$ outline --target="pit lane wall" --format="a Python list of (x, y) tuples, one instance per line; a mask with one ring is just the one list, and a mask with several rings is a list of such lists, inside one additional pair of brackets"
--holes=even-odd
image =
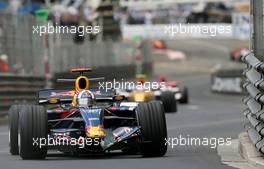
[(246, 78), (246, 81), (243, 86), (247, 92), (248, 93), (247, 97), (244, 98), (243, 101), (247, 107), (245, 111), (244, 109), (244, 114), (247, 120), (246, 121), (245, 128), (249, 135), (249, 137), (251, 141), (254, 145), (258, 151), (264, 154), (264, 106), (263, 108), (264, 102), (264, 62), (261, 61), (254, 56), (254, 54), (250, 53), (242, 58), (243, 62), (247, 65), (246, 69), (244, 70), (244, 74)]

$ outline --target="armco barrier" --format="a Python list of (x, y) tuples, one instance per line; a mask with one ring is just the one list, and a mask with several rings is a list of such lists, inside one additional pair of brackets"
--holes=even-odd
[(259, 151), (264, 154), (264, 62), (262, 62), (255, 57), (254, 54), (250, 53), (242, 58), (243, 62), (247, 63), (247, 68), (245, 69), (244, 74), (246, 78), (246, 81), (243, 86), (247, 90), (248, 94), (249, 95), (245, 98), (243, 100), (247, 107), (248, 108), (244, 111), (244, 115), (246, 116), (248, 122), (245, 126), (250, 138), (250, 139), (257, 149)]
[(11, 105), (15, 103), (30, 103), (34, 102), (36, 94), (36, 91), (45, 87), (45, 85), (46, 81), (44, 77), (40, 77), (26, 76), (10, 74), (0, 74), (0, 116), (6, 115), (10, 106)]

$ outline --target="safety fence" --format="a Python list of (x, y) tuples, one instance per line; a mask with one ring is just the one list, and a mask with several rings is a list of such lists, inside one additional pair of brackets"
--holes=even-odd
[(53, 74), (70, 71), (69, 70), (74, 67), (110, 67), (131, 66), (135, 66), (137, 57), (139, 54), (141, 57), (141, 63), (151, 63), (152, 61), (150, 43), (146, 41), (139, 46), (138, 46), (132, 42), (116, 41), (108, 40), (100, 42), (96, 42), (86, 41), (78, 45), (73, 42), (69, 36), (64, 36), (59, 43), (59, 45), (50, 45), (50, 52), (49, 63), (50, 73)]
[(94, 67), (117, 66), (135, 66), (137, 61), (138, 56), (141, 56), (141, 65), (152, 62), (150, 43), (146, 41), (145, 42), (123, 41), (118, 41), (111, 39), (103, 40), (90, 40), (87, 36), (82, 37), (82, 41), (77, 43), (76, 40), (76, 34), (64, 33), (45, 34), (41, 36), (39, 34), (35, 33), (33, 27), (35, 27), (48, 24), (48, 22), (38, 19), (32, 15), (16, 15), (9, 13), (0, 12), (0, 56), (5, 55), (5, 60), (9, 66), (9, 72), (20, 74), (28, 74), (38, 76), (43, 76), (46, 74), (54, 74), (69, 71), (70, 68), (77, 67)]
[(242, 58), (243, 62), (247, 64), (247, 68), (244, 70), (244, 74), (246, 78), (246, 81), (243, 86), (247, 90), (248, 94), (249, 95), (245, 98), (243, 100), (247, 108), (244, 112), (244, 114), (247, 118), (247, 122), (245, 126), (246, 129), (253, 144), (254, 144), (258, 151), (259, 151), (264, 154), (264, 63), (254, 56), (254, 54), (250, 53)]
[(4, 55), (6, 56), (5, 60), (9, 66), (9, 72), (20, 74), (44, 75), (44, 69), (43, 58), (44, 54), (43, 45), (43, 37), (37, 36), (33, 36), (32, 29), (33, 25), (37, 25), (40, 23), (31, 15), (23, 16), (15, 15), (11, 13), (4, 12), (0, 12), (0, 56)]
[(0, 116), (6, 115), (11, 104), (31, 103), (35, 102), (35, 98), (36, 94), (37, 91), (44, 88), (46, 83), (46, 79), (43, 77), (26, 76), (10, 74), (0, 74)]

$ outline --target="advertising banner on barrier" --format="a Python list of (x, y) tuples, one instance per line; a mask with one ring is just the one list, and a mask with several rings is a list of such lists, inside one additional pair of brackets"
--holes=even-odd
[(247, 12), (237, 12), (239, 13), (235, 13), (232, 15), (233, 23), (233, 34), (234, 38), (243, 39), (249, 39), (250, 35), (250, 14)]

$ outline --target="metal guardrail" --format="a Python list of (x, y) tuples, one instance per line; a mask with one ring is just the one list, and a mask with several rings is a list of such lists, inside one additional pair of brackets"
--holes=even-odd
[(0, 116), (2, 116), (6, 115), (8, 110), (10, 106), (11, 105), (15, 103), (30, 103), (34, 102), (36, 94), (36, 91), (45, 87), (46, 81), (47, 80), (43, 77), (25, 76), (16, 75), (12, 74), (0, 74)]
[(248, 93), (248, 96), (245, 98), (243, 100), (247, 108), (244, 112), (245, 117), (246, 116), (248, 123), (245, 127), (253, 144), (254, 144), (258, 151), (259, 151), (264, 154), (264, 62), (262, 62), (255, 57), (253, 53), (250, 53), (242, 58), (242, 61), (247, 64), (247, 68), (244, 70), (244, 74), (246, 78), (246, 81), (243, 86)]

